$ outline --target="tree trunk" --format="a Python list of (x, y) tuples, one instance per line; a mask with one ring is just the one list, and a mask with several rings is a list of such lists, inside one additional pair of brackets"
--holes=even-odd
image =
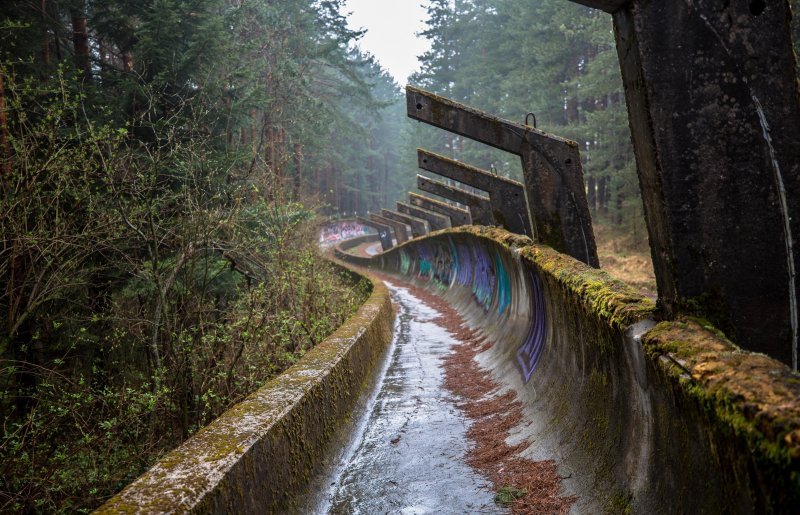
[(607, 177), (602, 176), (597, 179), (597, 200), (600, 213), (607, 214)]
[[(362, 205), (367, 211), (374, 210), (373, 201), (373, 196), (377, 191), (377, 182), (375, 161), (371, 152), (367, 159), (367, 174), (365, 178), (366, 186), (365, 191), (359, 188), (358, 191), (360, 196), (366, 196)], [(374, 150), (374, 140), (371, 141), (370, 150)]]
[(596, 212), (597, 206), (596, 184), (596, 180), (593, 176), (589, 176), (587, 180), (587, 198), (589, 206), (591, 212)]
[[(47, 28), (46, 7), (46, 0), (40, 0), (39, 10), (42, 21), (43, 35), (42, 46), (42, 61), (45, 69), (49, 68), (50, 60), (50, 45), (49, 36)], [(44, 74), (45, 80), (47, 76), (46, 71)]]
[(378, 207), (388, 206), (388, 200), (387, 198), (388, 194), (389, 172), (389, 159), (387, 154), (384, 154), (383, 173), (383, 178), (381, 194), (381, 206)]
[[(577, 123), (579, 120), (579, 107), (578, 90), (576, 86), (574, 90), (571, 91), (568, 85), (565, 90), (566, 97), (565, 108), (565, 115), (567, 123)], [(567, 73), (573, 73), (576, 78), (580, 76), (580, 69), (581, 55), (579, 54), (574, 55), (570, 64), (570, 71)], [(568, 80), (573, 77), (567, 77)]]
[(0, 178), (8, 177), (11, 174), (13, 165), (8, 124), (7, 108), (4, 81), (4, 72), (0, 69)]
[(302, 145), (296, 142), (293, 146), (294, 174), (293, 179), (292, 197), (295, 199), (299, 197), (302, 179), (303, 169), (303, 154)]
[(622, 190), (622, 187), (620, 187), (617, 192), (616, 198), (614, 218), (615, 225), (620, 225), (623, 223), (624, 217), (623, 207), (624, 205), (625, 196)]
[(85, 2), (81, 2), (80, 6), (72, 11), (71, 15), (72, 21), (75, 63), (78, 69), (82, 70), (84, 78), (87, 82), (91, 80), (91, 65), (89, 43), (88, 25), (86, 15), (86, 7)]
[(132, 53), (128, 50), (121, 52), (121, 56), (123, 68), (124, 72), (131, 72), (133, 69), (133, 58)]

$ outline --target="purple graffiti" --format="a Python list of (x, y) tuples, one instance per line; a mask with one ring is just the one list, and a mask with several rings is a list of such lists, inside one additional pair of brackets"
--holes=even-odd
[(458, 258), (458, 267), (456, 279), (459, 285), (465, 286), (470, 284), (473, 279), (473, 273), (472, 254), (468, 246), (460, 244), (457, 247), (456, 254)]
[(420, 243), (417, 248), (418, 258), (418, 276), (430, 279), (432, 268), (432, 253), (426, 244)]
[(473, 291), (479, 304), (485, 309), (489, 308), (493, 297), (495, 286), (495, 273), (491, 256), (482, 245), (477, 245), (473, 247), (474, 255), (474, 272)]
[(418, 261), (418, 277), (423, 277), (430, 281), (437, 282), (444, 286), (449, 287), (456, 272), (456, 263), (453, 255), (448, 247), (442, 245), (436, 244), (431, 247), (421, 242), (417, 247)]
[(547, 316), (542, 283), (537, 271), (529, 270), (531, 289), (531, 327), (525, 340), (518, 350), (516, 355), (525, 383), (529, 381), (542, 356), (547, 337)]

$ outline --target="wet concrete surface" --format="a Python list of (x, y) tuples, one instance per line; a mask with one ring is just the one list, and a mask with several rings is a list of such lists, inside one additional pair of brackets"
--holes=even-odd
[[(383, 250), (379, 242), (370, 246), (369, 246), (365, 249), (365, 253), (370, 257), (378, 254), (382, 252)], [(393, 241), (394, 244), (396, 244), (396, 241)]]
[(391, 356), (383, 378), (377, 385), (377, 392), (367, 407), (349, 449), (330, 478), (329, 490), (314, 513), (358, 514), (491, 513), (508, 513), (493, 502), (494, 494), (490, 482), (465, 463), (466, 454), (472, 443), (465, 437), (469, 422), (455, 404), (451, 394), (444, 389), (441, 360), (456, 342), (448, 332), (433, 321), (440, 313), (414, 296), (405, 288), (389, 285), (399, 310)]
[[(346, 251), (354, 255), (362, 257), (371, 257), (380, 253), (383, 252), (382, 246), (380, 242), (367, 242)], [(396, 240), (393, 240), (393, 243), (396, 244)]]

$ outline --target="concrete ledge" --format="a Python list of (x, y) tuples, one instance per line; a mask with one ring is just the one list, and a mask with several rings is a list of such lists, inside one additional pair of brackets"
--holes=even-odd
[(316, 469), (317, 462), (340, 423), (349, 416), (360, 392), (390, 341), (394, 316), (388, 291), (381, 281), (372, 280), (372, 292), (365, 304), (335, 333), (312, 349), (295, 365), (216, 419), (177, 449), (169, 453), (152, 468), (99, 509), (96, 513), (270, 513), (291, 511), (296, 505), (297, 494), (302, 492)]
[(514, 391), (525, 406), (525, 418), (511, 438), (532, 443), (527, 452), (531, 459), (557, 457), (567, 492), (581, 495), (575, 508), (582, 512), (643, 513), (791, 513), (800, 505), (800, 377), (775, 359), (741, 350), (702, 319), (656, 323), (654, 302), (601, 271), (532, 241), (499, 229), (472, 226), (445, 230), (404, 244), (372, 258), (372, 266), (397, 275), (443, 297), (461, 313), (469, 325), (495, 343), (477, 359), (505, 389)]
[(367, 235), (345, 240), (334, 246), (333, 254), (335, 258), (347, 263), (360, 267), (367, 267), (372, 263), (372, 259), (370, 257), (358, 256), (348, 251), (364, 243), (376, 241), (380, 241), (378, 236), (373, 234), (374, 235)]

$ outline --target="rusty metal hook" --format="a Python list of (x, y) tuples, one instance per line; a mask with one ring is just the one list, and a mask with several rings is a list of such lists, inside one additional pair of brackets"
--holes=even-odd
[(528, 121), (529, 117), (533, 117), (533, 127), (535, 128), (537, 127), (537, 123), (535, 114), (532, 112), (530, 112), (526, 114), (525, 121), (525, 125), (529, 125)]

